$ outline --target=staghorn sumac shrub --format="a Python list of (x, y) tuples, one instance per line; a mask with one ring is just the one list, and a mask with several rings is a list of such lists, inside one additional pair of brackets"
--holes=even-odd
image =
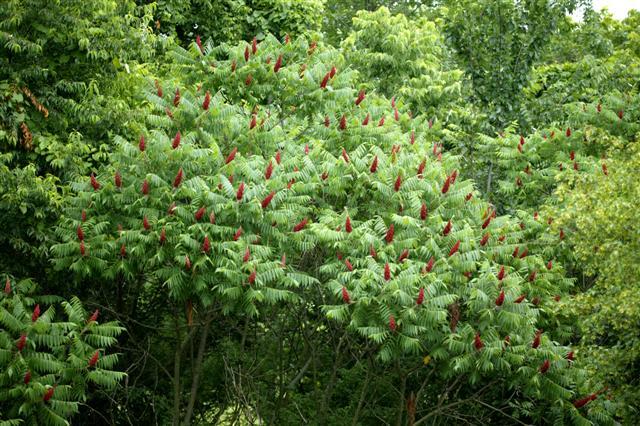
[(118, 336), (123, 330), (117, 322), (102, 322), (99, 311), (87, 312), (78, 299), (74, 297), (67, 301), (59, 297), (39, 294), (37, 286), (30, 280), (17, 281), (6, 275), (0, 298), (0, 424), (36, 424), (51, 425), (68, 424), (68, 419), (79, 411), (79, 405), (86, 402), (88, 392), (97, 386), (109, 389), (114, 387), (124, 378), (125, 373), (114, 370), (119, 355), (110, 352), (109, 348), (115, 345)]
[[(427, 353), (439, 381), (457, 377), (472, 385), (498, 380), (536, 403), (540, 417), (548, 407), (558, 415), (579, 416), (571, 404), (584, 376), (577, 359), (573, 367), (564, 357), (570, 350), (544, 335), (537, 349), (531, 347), (542, 311), (572, 287), (560, 265), (547, 270), (541, 247), (528, 247), (525, 232), (516, 218), (500, 215), (478, 196), (472, 182), (465, 179), (458, 158), (431, 143), (429, 118), (409, 113), (405, 106), (370, 92), (362, 99), (356, 76), (338, 51), (297, 38), (285, 44), (270, 36), (262, 41), (202, 50), (195, 44), (173, 50), (175, 79), (162, 82), (163, 94), (149, 81), (146, 97), (149, 107), (144, 135), (146, 147), (141, 152), (138, 140), (117, 139), (108, 164), (73, 184), (75, 193), (56, 232), (60, 241), (52, 250), (56, 266), (83, 276), (98, 276), (110, 284), (156, 289), (181, 314), (175, 323), (210, 324), (219, 312), (235, 319), (258, 317), (269, 323), (262, 306), (311, 303), (355, 339), (371, 345), (379, 362), (386, 364), (406, 359), (420, 362)], [(189, 408), (174, 415), (189, 421)], [(540, 367), (547, 359), (550, 365), (541, 376)], [(271, 61), (282, 57), (277, 73)], [(83, 240), (78, 240), (77, 229), (82, 223)], [(177, 105), (172, 100), (178, 89), (181, 97)], [(503, 266), (506, 272), (500, 281), (496, 276)], [(122, 184), (113, 182), (117, 172)]]

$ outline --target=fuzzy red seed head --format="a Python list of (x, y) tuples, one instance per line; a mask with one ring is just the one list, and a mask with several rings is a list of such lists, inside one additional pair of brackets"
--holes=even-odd
[(441, 190), (442, 194), (446, 194), (449, 190), (451, 182), (450, 177), (446, 177), (448, 178), (446, 179)]
[(195, 220), (197, 221), (201, 220), (204, 215), (206, 211), (206, 208), (203, 206), (197, 210), (194, 216), (195, 216)]
[(380, 119), (378, 123), (378, 127), (382, 127), (384, 124), (385, 120), (385, 116), (383, 115)]
[(243, 259), (243, 263), (247, 263), (250, 259), (250, 249), (251, 248), (247, 247), (244, 254)]
[(302, 230), (307, 224), (309, 219), (305, 218), (293, 227), (293, 232), (298, 232)]
[(162, 87), (158, 81), (157, 78), (154, 83), (157, 90), (157, 96), (161, 98), (163, 97), (163, 91)]
[(388, 262), (386, 262), (384, 268), (384, 277), (385, 281), (389, 281), (391, 279), (391, 275), (390, 266)]
[(99, 350), (96, 350), (90, 359), (88, 363), (88, 367), (94, 367), (98, 361), (99, 357)]
[(286, 266), (286, 253), (282, 253), (284, 254), (282, 255), (280, 264), (282, 268), (285, 268)]
[(183, 170), (184, 169), (180, 168), (177, 173), (173, 183), (173, 187), (176, 188), (178, 188), (181, 183), (183, 176)]
[(346, 129), (346, 116), (343, 114), (339, 122), (339, 129), (343, 131), (344, 130)]
[(342, 156), (345, 162), (348, 163), (350, 162), (350, 159), (345, 149), (343, 147), (342, 149)]
[(163, 245), (165, 243), (166, 239), (166, 233), (165, 228), (162, 228), (160, 235), (159, 242), (160, 245)]
[(120, 255), (122, 258), (126, 257), (126, 246), (123, 242), (120, 248)]
[(275, 158), (277, 165), (280, 165), (281, 161), (281, 152), (282, 151), (278, 150), (275, 156)]
[[(571, 132), (571, 128), (568, 127), (566, 130), (566, 136), (567, 138), (571, 137), (572, 131)], [(553, 138), (553, 134), (552, 132), (552, 136)]]
[(394, 108), (394, 117), (395, 121), (399, 121), (399, 113), (397, 108)]
[(525, 144), (525, 140), (523, 136), (521, 134), (520, 137), (520, 145), (524, 145)]
[(253, 37), (251, 47), (252, 51), (252, 54), (256, 54), (257, 52), (257, 39), (254, 35), (254, 39)]
[(485, 246), (487, 243), (490, 237), (490, 233), (486, 232), (488, 233), (484, 234), (480, 242), (480, 244), (481, 246)]
[(461, 240), (458, 240), (451, 249), (449, 253), (449, 257), (453, 256), (459, 249), (461, 242)]
[(600, 113), (602, 110), (602, 106), (599, 102), (596, 108), (598, 113)]
[(27, 385), (28, 385), (31, 379), (31, 372), (27, 370), (24, 377), (24, 384)]
[(272, 161), (270, 161), (265, 171), (265, 178), (266, 180), (270, 179), (273, 171), (273, 165)]
[(19, 352), (22, 352), (25, 346), (27, 341), (27, 337), (26, 334), (22, 333), (16, 345), (17, 348)]
[(421, 206), (420, 215), (421, 220), (426, 220), (427, 216), (427, 208), (426, 203), (423, 202)]
[(578, 162), (574, 161), (573, 166), (574, 170), (577, 171), (579, 170), (579, 166)]
[(533, 349), (537, 349), (540, 345), (541, 341), (541, 336), (542, 332), (541, 330), (537, 330), (534, 339), (532, 343), (532, 347)]
[(55, 390), (55, 387), (49, 387), (45, 392), (43, 396), (43, 400), (44, 402), (48, 402), (52, 397)]
[(492, 221), (493, 217), (492, 215), (489, 215), (485, 221), (484, 221), (482, 225), (482, 229), (486, 229)]
[(352, 227), (351, 220), (349, 216), (348, 215), (345, 221), (345, 230), (347, 233), (351, 233), (352, 231)]
[(428, 262), (425, 268), (426, 273), (427, 272), (431, 272), (432, 269), (434, 265), (435, 261), (435, 259), (433, 255)]
[(362, 122), (362, 126), (367, 126), (369, 122), (370, 118), (370, 114), (368, 112), (365, 118), (364, 118)]
[(523, 150), (522, 145), (519, 144), (517, 147), (518, 152), (521, 154), (523, 153)]
[(500, 281), (502, 281), (504, 279), (505, 275), (505, 269), (502, 265), (497, 275), (497, 279)]
[(422, 305), (422, 304), (424, 301), (424, 289), (422, 286), (419, 291), (418, 298), (417, 296), (416, 303), (418, 305)]
[(570, 361), (574, 361), (574, 351), (570, 351), (568, 354), (567, 352), (566, 359)]
[(469, 192), (471, 193), (468, 193), (465, 197), (465, 201), (467, 201), (467, 202), (473, 197), (473, 193)]
[(375, 259), (377, 256), (377, 254), (375, 249), (372, 244), (371, 246), (370, 244), (370, 249), (369, 253), (371, 257)]
[(499, 294), (495, 301), (496, 306), (502, 306), (504, 302), (505, 298), (505, 294), (503, 289), (502, 289)]
[(526, 257), (528, 254), (528, 250), (526, 247), (522, 253), (521, 253), (519, 257), (522, 259)]
[(535, 281), (537, 275), (537, 271), (532, 271), (529, 276), (529, 281), (531, 282)]
[(366, 95), (364, 90), (360, 90), (357, 97), (355, 101), (355, 105), (358, 106), (364, 100)]
[(450, 232), (452, 228), (452, 223), (450, 219), (443, 229), (442, 234), (444, 235), (442, 236), (447, 236)]
[(327, 179), (329, 175), (328, 176), (328, 172), (324, 171), (321, 176), (321, 178), (323, 181)]
[(239, 227), (233, 237), (234, 241), (238, 241), (241, 236), (243, 232), (243, 231), (242, 227)]
[(391, 332), (395, 332), (397, 327), (396, 321), (394, 316), (392, 313), (389, 318), (389, 328)]
[(330, 72), (327, 72), (323, 78), (320, 84), (320, 88), (323, 89), (325, 89), (329, 80), (330, 76)]
[(5, 282), (5, 286), (4, 291), (6, 295), (9, 295), (11, 292), (11, 282), (9, 278), (10, 277), (7, 277)]
[(149, 182), (145, 179), (143, 182), (142, 186), (141, 191), (143, 195), (148, 195), (150, 190), (150, 186)]
[(550, 362), (547, 358), (540, 367), (539, 370), (541, 374), (545, 374), (550, 368)]
[(271, 193), (270, 193), (262, 200), (261, 205), (263, 209), (266, 209), (271, 202), (275, 194), (275, 191), (271, 191)]
[(79, 246), (80, 250), (80, 254), (83, 256), (85, 256), (86, 252), (84, 241), (80, 241), (80, 245)]
[(97, 180), (94, 174), (92, 173), (90, 177), (91, 187), (92, 185), (93, 189), (97, 191), (100, 187), (101, 186), (100, 184)]
[(39, 317), (41, 312), (39, 303), (35, 307), (31, 318), (32, 322), (33, 322), (37, 321)]
[(309, 146), (310, 145), (306, 144), (305, 145), (304, 151), (305, 155), (308, 155), (310, 150)]
[(176, 90), (173, 101), (174, 106), (176, 107), (180, 104), (181, 96), (179, 88), (176, 88)]
[(140, 151), (143, 152), (144, 152), (146, 148), (146, 144), (145, 140), (144, 135), (141, 135), (139, 140), (139, 144), (138, 146)]
[(208, 254), (210, 251), (211, 247), (209, 238), (205, 235), (202, 246), (202, 251), (206, 254)]
[(526, 295), (524, 294), (518, 297), (518, 298), (514, 300), (514, 303), (518, 304), (522, 302), (526, 297)]
[(202, 106), (203, 110), (208, 110), (210, 105), (211, 97), (210, 92), (208, 91), (206, 91)]
[(79, 241), (83, 241), (84, 239), (84, 234), (83, 230), (81, 226), (78, 226), (77, 229), (77, 236)]
[(560, 229), (559, 234), (560, 240), (563, 240), (565, 235), (563, 229)]
[(479, 333), (476, 333), (474, 340), (474, 346), (477, 351), (481, 351), (484, 346), (484, 344), (481, 339)]
[(398, 259), (398, 263), (401, 263), (408, 258), (409, 254), (409, 250), (408, 249), (404, 249), (400, 255)]
[(519, 251), (519, 247), (517, 246), (516, 246), (512, 254), (512, 257), (515, 258), (518, 256)]
[(346, 288), (346, 287), (343, 286), (342, 289), (342, 298), (344, 303), (349, 304), (350, 302), (350, 296)]
[(175, 136), (172, 142), (172, 147), (173, 149), (177, 149), (179, 147), (181, 140), (181, 135), (180, 131), (178, 131)]
[(388, 244), (392, 243), (394, 236), (395, 231), (394, 229), (394, 225), (395, 224), (391, 223), (386, 234), (385, 239)]
[(185, 255), (184, 263), (186, 271), (191, 269), (191, 263), (190, 259), (188, 255)]
[(149, 222), (147, 217), (145, 215), (143, 218), (143, 227), (145, 230), (149, 230), (151, 227), (150, 223)]
[(274, 66), (274, 73), (278, 73), (280, 69), (282, 66), (283, 55), (281, 53), (278, 57)]
[(250, 285), (254, 284), (256, 279), (257, 274), (256, 270), (253, 270), (250, 274), (248, 278), (248, 281)]
[(252, 74), (250, 74), (246, 77), (245, 82), (245, 86), (247, 86), (251, 85), (253, 78)]
[(378, 159), (377, 154), (374, 158), (370, 167), (370, 171), (371, 173), (375, 173), (377, 169), (378, 165)]
[(200, 36), (198, 35), (197, 34), (195, 41), (197, 46), (202, 54), (204, 54), (204, 51)]
[(394, 184), (394, 188), (395, 192), (398, 192), (400, 189), (402, 182), (402, 178), (400, 174), (399, 174)]
[(350, 259), (346, 259), (345, 261), (345, 265), (348, 271), (353, 271), (353, 267), (350, 261), (348, 260)]
[(412, 146), (415, 142), (415, 132), (413, 129), (410, 134), (410, 143)]
[(423, 177), (423, 173), (426, 165), (426, 159), (423, 159), (419, 166), (417, 170), (417, 175), (420, 179), (421, 178)]
[(245, 188), (245, 186), (244, 182), (241, 182), (236, 193), (236, 197), (237, 201), (241, 201), (243, 197)]

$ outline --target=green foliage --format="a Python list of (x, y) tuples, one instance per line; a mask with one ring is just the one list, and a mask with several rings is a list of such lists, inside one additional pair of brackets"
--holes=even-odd
[(5, 3), (0, 12), (0, 94), (11, 101), (0, 109), (0, 143), (3, 149), (17, 150), (20, 155), (13, 160), (21, 164), (34, 161), (38, 167), (71, 173), (83, 170), (82, 159), (100, 160), (105, 158), (95, 151), (104, 151), (100, 144), (105, 141), (110, 129), (119, 128), (126, 120), (123, 110), (128, 109), (123, 100), (127, 98), (118, 92), (127, 90), (113, 81), (119, 73), (126, 75), (138, 61), (148, 60), (152, 57), (155, 38), (144, 24), (149, 18), (150, 8), (137, 8), (132, 1), (118, 2), (102, 1), (94, 2), (70, 1), (50, 3), (39, 0), (13, 0)]
[[(72, 185), (76, 192), (56, 233), (62, 242), (52, 248), (58, 268), (72, 271), (79, 277), (99, 276), (112, 283), (162, 288), (171, 302), (187, 303), (187, 322), (205, 317), (207, 309), (218, 305), (222, 314), (241, 313), (241, 317), (261, 316), (259, 305), (295, 301), (293, 289), (320, 291), (327, 317), (344, 325), (352, 337), (372, 344), (380, 362), (389, 363), (428, 352), (438, 366), (436, 376), (442, 380), (459, 376), (472, 385), (498, 379), (537, 403), (526, 416), (541, 417), (545, 409), (571, 399), (582, 380), (582, 371), (563, 359), (569, 349), (543, 337), (540, 349), (530, 346), (541, 314), (571, 285), (560, 266), (547, 271), (542, 248), (530, 246), (517, 222), (506, 215), (491, 219), (492, 209), (477, 197), (472, 182), (457, 178), (458, 159), (446, 153), (436, 155), (424, 140), (431, 130), (426, 117), (410, 117), (402, 105), (391, 111), (389, 101), (372, 93), (357, 106), (356, 74), (350, 69), (330, 71), (345, 61), (336, 50), (320, 46), (312, 50), (305, 39), (294, 39), (288, 45), (268, 36), (245, 61), (244, 54), (252, 49), (244, 43), (200, 51), (194, 43), (188, 51), (177, 47), (173, 53), (181, 80), (150, 85), (147, 100), (154, 112), (148, 115), (144, 143), (119, 139), (108, 164), (97, 171), (94, 182), (88, 177)], [(545, 359), (554, 365), (548, 374), (538, 372)], [(557, 411), (558, 416), (580, 417), (577, 410)], [(495, 276), (504, 265), (507, 274), (504, 280)], [(473, 347), (478, 332), (485, 347)], [(275, 194), (270, 204), (262, 206), (267, 194)], [(421, 289), (425, 292), (425, 301), (415, 302)], [(367, 113), (373, 118), (368, 125), (361, 124)], [(282, 56), (282, 67), (277, 69), (274, 59)], [(442, 231), (449, 220), (453, 223), (450, 231)], [(511, 255), (516, 247), (523, 251), (521, 256)], [(496, 300), (503, 290), (505, 303)], [(523, 294), (527, 301), (514, 303)]]
[(374, 12), (360, 11), (353, 19), (353, 30), (341, 45), (343, 53), (349, 64), (359, 71), (364, 87), (377, 90), (387, 97), (403, 98), (412, 110), (430, 116), (448, 111), (451, 104), (460, 102), (462, 83), (462, 70), (447, 71), (448, 54), (435, 23), (425, 18), (410, 20), (401, 14), (392, 15), (387, 8), (383, 7)]
[(58, 297), (39, 295), (35, 285), (31, 280), (15, 281), (7, 276), (4, 290), (0, 295), (0, 394), (0, 421), (19, 424), (65, 425), (73, 414), (78, 412), (78, 406), (87, 399), (88, 388), (96, 385), (105, 388), (114, 388), (125, 374), (113, 370), (118, 358), (116, 354), (107, 354), (106, 349), (114, 345), (122, 329), (116, 322), (105, 322), (97, 321), (85, 311), (79, 299), (75, 298), (66, 301)]
[(445, 30), (450, 42), (455, 48), (459, 58), (472, 82), (476, 99), (489, 113), (489, 121), (501, 132), (510, 122), (521, 118), (521, 92), (527, 85), (532, 67), (540, 57), (554, 32), (568, 10), (572, 11), (579, 1), (569, 0), (551, 2), (544, 0), (522, 2), (510, 0), (456, 0), (444, 2), (446, 7), (443, 11), (445, 22)]
[(615, 153), (607, 160), (608, 174), (596, 173), (584, 174), (570, 184), (563, 184), (557, 188), (557, 197), (564, 202), (555, 211), (559, 225), (567, 229), (575, 258), (592, 284), (586, 292), (578, 296), (573, 310), (581, 317), (582, 355), (588, 362), (588, 367), (596, 377), (614, 388), (613, 397), (623, 408), (619, 413), (627, 421), (632, 422), (640, 408), (637, 402), (639, 395), (636, 379), (639, 375), (638, 364), (640, 357), (639, 325), (640, 305), (638, 284), (640, 280), (638, 239), (634, 237), (638, 232), (638, 222), (635, 210), (639, 197), (636, 173), (640, 166), (640, 154), (636, 143)]
[(249, 38), (254, 35), (261, 39), (270, 33), (282, 40), (286, 35), (297, 36), (312, 33), (320, 30), (325, 0), (207, 0), (203, 1), (161, 0), (156, 2), (140, 1), (137, 2), (155, 5), (156, 27), (160, 32), (175, 35), (184, 44), (194, 41), (197, 35), (214, 46), (223, 43), (236, 41)]
[[(56, 180), (52, 175), (44, 178), (37, 176), (35, 167), (30, 165), (23, 168), (9, 167), (11, 154), (1, 154), (0, 159), (0, 228), (4, 230), (0, 235), (0, 268), (5, 271), (10, 271), (14, 274), (41, 274), (40, 267), (47, 254), (48, 240), (48, 225), (56, 220), (63, 198), (57, 191)], [(21, 262), (16, 262), (16, 259), (25, 259)]]

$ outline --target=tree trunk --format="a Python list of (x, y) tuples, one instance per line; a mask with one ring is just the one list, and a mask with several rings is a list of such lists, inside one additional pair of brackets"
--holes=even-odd
[(183, 423), (184, 426), (188, 426), (190, 424), (196, 400), (202, 371), (204, 354), (206, 349), (206, 343), (209, 332), (212, 319), (211, 313), (207, 318), (201, 332), (198, 350), (193, 372), (190, 397), (184, 418)]

